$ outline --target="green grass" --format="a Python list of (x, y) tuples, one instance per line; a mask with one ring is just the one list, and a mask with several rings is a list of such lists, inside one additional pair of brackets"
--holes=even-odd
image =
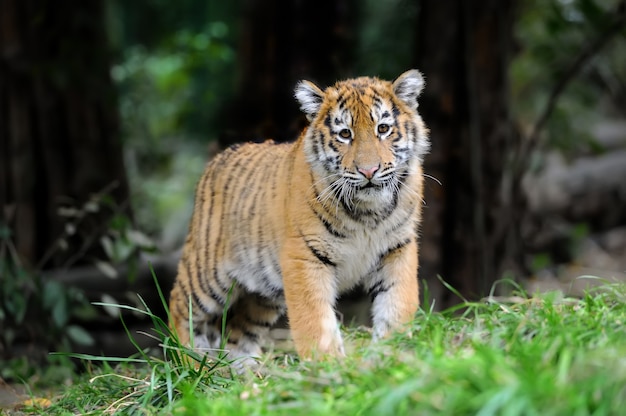
[(201, 362), (200, 369), (183, 359), (187, 351), (177, 345), (161, 321), (155, 317), (155, 333), (166, 341), (162, 349), (168, 360), (140, 354), (133, 363), (127, 361), (94, 369), (87, 379), (79, 380), (45, 410), (28, 409), (43, 414), (103, 414), (276, 415), (396, 415), (412, 414), (487, 415), (621, 415), (626, 399), (626, 287), (607, 285), (579, 299), (565, 298), (554, 293), (530, 298), (521, 297), (499, 302), (465, 303), (462, 307), (441, 313), (421, 310), (410, 328), (411, 335), (399, 334), (376, 345), (370, 344), (370, 335), (363, 329), (347, 329), (343, 332), (350, 352), (344, 360), (321, 362), (299, 362), (290, 351), (269, 353), (260, 374), (235, 375), (224, 363)]

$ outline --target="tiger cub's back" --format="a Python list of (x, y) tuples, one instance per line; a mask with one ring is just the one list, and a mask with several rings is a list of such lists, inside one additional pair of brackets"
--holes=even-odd
[[(188, 306), (191, 301), (193, 323), (203, 324), (207, 315), (220, 316), (227, 303), (235, 304), (243, 291), (263, 294), (270, 298), (282, 298), (282, 284), (278, 260), (284, 224), (281, 210), (285, 196), (285, 178), (289, 177), (290, 164), (287, 159), (293, 145), (268, 141), (263, 143), (249, 143), (231, 146), (208, 163), (196, 189), (194, 208), (187, 238), (179, 266), (178, 277), (170, 298), (171, 321), (179, 326), (189, 320)], [(202, 334), (196, 334), (201, 348), (217, 348), (220, 334), (213, 334), (213, 339), (204, 340)], [(182, 342), (189, 343), (188, 325), (177, 330)]]

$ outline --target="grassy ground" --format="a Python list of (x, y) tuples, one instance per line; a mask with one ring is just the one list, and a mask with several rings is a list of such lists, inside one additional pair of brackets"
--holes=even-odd
[[(201, 370), (181, 359), (175, 343), (163, 348), (171, 359), (165, 360), (139, 355), (136, 363), (125, 362), (114, 366), (96, 366), (84, 380), (79, 380), (44, 408), (24, 407), (22, 411), (38, 414), (92, 414), (289, 415), (400, 415), (408, 414), (549, 415), (623, 415), (626, 398), (626, 287), (606, 286), (580, 299), (563, 298), (555, 293), (530, 298), (520, 297), (466, 304), (461, 308), (441, 313), (421, 311), (411, 325), (410, 334), (399, 334), (377, 345), (370, 344), (370, 335), (365, 329), (349, 329), (344, 333), (350, 352), (344, 360), (317, 363), (297, 361), (292, 354), (276, 351), (268, 354), (260, 374), (234, 375), (222, 364), (200, 363)], [(155, 321), (156, 332), (166, 332), (159, 321)]]

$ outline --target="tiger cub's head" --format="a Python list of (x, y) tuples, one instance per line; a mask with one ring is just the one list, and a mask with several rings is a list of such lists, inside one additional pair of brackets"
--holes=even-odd
[(370, 210), (387, 205), (396, 199), (407, 177), (415, 173), (429, 147), (426, 129), (418, 112), (417, 99), (424, 87), (424, 79), (418, 70), (410, 70), (399, 76), (393, 83), (375, 78), (363, 77), (339, 82), (323, 91), (310, 81), (300, 81), (295, 90), (295, 95), (311, 124), (304, 135), (304, 150), (319, 188), (318, 199), (327, 200), (334, 198), (350, 209), (357, 210)]

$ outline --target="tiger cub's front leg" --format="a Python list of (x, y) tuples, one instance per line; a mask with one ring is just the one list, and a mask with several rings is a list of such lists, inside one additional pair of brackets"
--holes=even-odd
[(334, 308), (336, 297), (335, 278), (332, 264), (322, 261), (312, 254), (311, 250), (299, 241), (283, 254), (281, 260), (287, 312), (291, 333), (298, 353), (302, 358), (309, 359), (318, 356), (341, 356), (345, 354), (339, 327)]
[(372, 300), (373, 336), (374, 340), (380, 339), (388, 335), (392, 330), (397, 329), (411, 320), (416, 312), (419, 305), (419, 295), (417, 274), (418, 266), (418, 248), (416, 240), (412, 238), (392, 249), (383, 257), (381, 266), (378, 272), (374, 275), (366, 286)]

